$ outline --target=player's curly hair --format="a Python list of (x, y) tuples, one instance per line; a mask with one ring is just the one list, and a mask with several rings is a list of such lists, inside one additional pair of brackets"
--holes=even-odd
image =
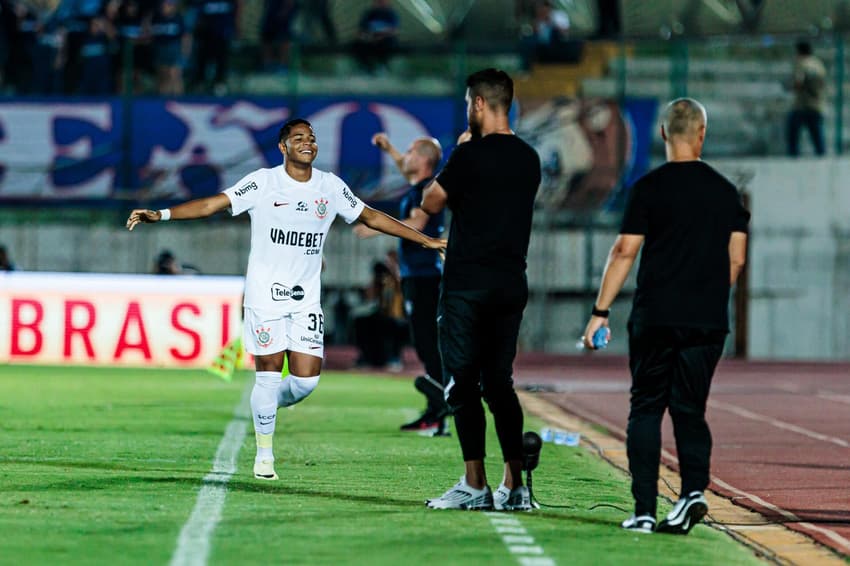
[(310, 122), (302, 118), (295, 118), (290, 120), (283, 124), (279, 131), (279, 138), (278, 140), (280, 144), (288, 137), (291, 131), (295, 126), (303, 124), (311, 128), (312, 130), (312, 126)]

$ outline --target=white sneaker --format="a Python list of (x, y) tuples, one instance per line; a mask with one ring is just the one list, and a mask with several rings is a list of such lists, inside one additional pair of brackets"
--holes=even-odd
[(254, 466), (254, 476), (256, 479), (267, 480), (277, 480), (278, 476), (275, 471), (274, 466), (274, 460), (262, 460), (260, 461), (255, 461)]
[(708, 504), (702, 492), (694, 491), (677, 501), (672, 510), (658, 526), (657, 531), (665, 533), (687, 535), (694, 526), (701, 521), (708, 511)]
[(524, 485), (510, 490), (502, 483), (498, 488), (493, 494), (493, 504), (495, 510), (504, 511), (531, 511), (532, 507), (530, 493), (528, 487)]
[(475, 510), (489, 510), (493, 509), (493, 495), (489, 487), (485, 485), (483, 489), (476, 489), (470, 486), (466, 483), (465, 476), (462, 476), (457, 484), (439, 497), (434, 499), (430, 499), (426, 501), (426, 507), (433, 509), (452, 509)]
[(632, 515), (631, 517), (622, 522), (621, 527), (626, 530), (650, 534), (655, 531), (656, 519), (649, 515), (644, 515), (638, 516)]

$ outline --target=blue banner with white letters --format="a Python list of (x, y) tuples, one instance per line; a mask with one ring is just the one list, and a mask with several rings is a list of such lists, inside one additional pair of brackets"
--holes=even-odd
[(454, 125), (456, 102), (451, 99), (416, 99), (380, 98), (370, 99), (316, 98), (300, 102), (297, 110), (279, 98), (166, 100), (140, 98), (125, 105), (119, 100), (5, 100), (0, 103), (0, 200), (90, 200), (119, 198), (154, 200), (179, 200), (210, 195), (230, 186), (254, 169), (278, 166), (283, 160), (277, 145), (278, 129), (288, 119), (301, 116), (312, 123), (318, 137), (319, 151), (315, 167), (340, 174), (363, 198), (388, 198), (406, 185), (391, 159), (370, 143), (373, 134), (383, 131), (402, 152), (419, 136), (437, 137), (446, 149), (452, 146), (461, 126)]
[[(312, 122), (320, 148), (314, 166), (338, 174), (364, 199), (375, 201), (396, 198), (407, 186), (391, 158), (370, 143), (373, 135), (383, 131), (402, 153), (421, 135), (438, 138), (447, 156), (466, 123), (458, 123), (465, 110), (464, 101), (451, 97), (376, 97), (372, 98), (316, 97), (298, 100), (297, 106), (276, 96), (244, 98), (118, 99), (5, 99), (0, 102), (0, 202), (124, 204), (124, 200), (171, 201), (209, 196), (231, 186), (254, 169), (278, 166), (282, 161), (277, 139), (279, 127), (289, 118), (300, 117)], [(545, 170), (541, 198), (556, 208), (614, 208), (615, 185), (643, 173), (648, 165), (650, 132), (655, 118), (655, 101), (630, 101), (620, 110), (614, 102), (572, 100), (529, 105), (517, 117), (517, 132), (539, 151)], [(626, 144), (617, 141), (624, 131)]]

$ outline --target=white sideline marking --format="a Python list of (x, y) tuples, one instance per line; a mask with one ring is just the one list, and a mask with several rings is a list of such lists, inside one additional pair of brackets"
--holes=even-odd
[(716, 401), (709, 401), (708, 405), (716, 409), (727, 411), (745, 418), (769, 424), (777, 428), (793, 432), (818, 440), (831, 443), (846, 448), (850, 447), (850, 442), (843, 439), (823, 434), (789, 423), (756, 413), (735, 405)]
[(818, 390), (817, 397), (827, 400), (846, 404), (850, 404), (850, 395), (837, 393), (831, 391), (825, 390)]
[(244, 417), (250, 415), (249, 406), (250, 392), (254, 381), (250, 378), (239, 402), (234, 411), (234, 418), (228, 425), (215, 455), (212, 471), (203, 478), (203, 485), (199, 491), (196, 503), (191, 515), (181, 530), (174, 553), (170, 562), (171, 566), (203, 566), (207, 563), (212, 535), (221, 517), (227, 491), (227, 484), (236, 470), (236, 459), (246, 436), (248, 425)]
[(556, 566), (556, 561), (546, 556), (543, 548), (535, 543), (534, 538), (526, 530), (517, 517), (507, 516), (503, 513), (495, 512), (484, 513), (489, 519), (496, 532), (502, 535), (502, 539), (508, 550), (518, 561), (523, 566)]

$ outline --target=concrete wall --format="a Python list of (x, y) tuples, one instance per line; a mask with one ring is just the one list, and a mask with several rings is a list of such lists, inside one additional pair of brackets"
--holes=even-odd
[(840, 359), (850, 359), (850, 182), (850, 162), (846, 158), (821, 159), (727, 160), (713, 164), (732, 178), (752, 177), (746, 185), (752, 196), (753, 228), (750, 254), (751, 294), (750, 341), (752, 357)]
[[(752, 358), (806, 359), (850, 359), (850, 181), (850, 160), (773, 160), (726, 160), (712, 163), (737, 182), (743, 182), (752, 196), (750, 352)], [(246, 220), (223, 217), (210, 220), (139, 227), (131, 234), (120, 225), (55, 224), (0, 224), (0, 243), (5, 243), (22, 270), (147, 273), (160, 249), (169, 248), (182, 260), (209, 274), (242, 274), (247, 263), (250, 235)], [(581, 230), (535, 231), (529, 255), (529, 278), (532, 294), (521, 336), (522, 348), (572, 353), (586, 321), (593, 298), (580, 296), (581, 291), (597, 287), (615, 231), (602, 231), (591, 234)], [(334, 323), (332, 308), (339, 288), (352, 289), (369, 281), (371, 263), (397, 244), (386, 236), (359, 241), (344, 222), (338, 222), (332, 229), (325, 247), (326, 269), (323, 278), (327, 291), (324, 300), (329, 329)], [(609, 353), (626, 352), (625, 324), (631, 303), (627, 296), (613, 305), (611, 322), (614, 337)], [(355, 303), (357, 294), (348, 290), (345, 297)], [(635, 268), (625, 290), (633, 289)], [(539, 291), (556, 291), (558, 299)]]

